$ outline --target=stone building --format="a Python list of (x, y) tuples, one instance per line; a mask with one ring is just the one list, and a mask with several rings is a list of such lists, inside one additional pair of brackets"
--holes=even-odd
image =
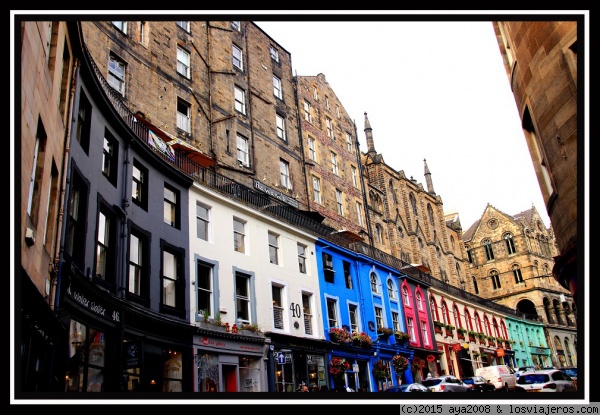
[(563, 359), (565, 354), (576, 356), (575, 347), (577, 343), (577, 306), (570, 292), (559, 284), (552, 276), (553, 258), (556, 254), (556, 250), (552, 228), (546, 228), (535, 207), (514, 215), (509, 215), (488, 204), (481, 218), (465, 231), (463, 237), (467, 251), (469, 267), (467, 271), (471, 280), (474, 294), (516, 310), (531, 319), (537, 319), (545, 323), (547, 344), (553, 349), (552, 358), (555, 365), (564, 366), (574, 364)]
[(548, 213), (551, 219), (559, 251), (553, 271), (554, 278), (575, 295), (577, 287), (578, 192), (578, 173), (578, 142), (583, 138), (578, 133), (578, 100), (584, 95), (578, 89), (578, 41), (578, 31), (583, 32), (583, 21), (494, 21), (493, 25), (511, 87), (522, 123), (522, 127)]
[(120, 93), (125, 104), (146, 125), (179, 152), (193, 152), (202, 166), (213, 166), (215, 171), (249, 187), (274, 195), (295, 207), (306, 205), (306, 189), (304, 177), (302, 143), (299, 135), (294, 81), (291, 68), (291, 55), (252, 22), (238, 21), (85, 21), (83, 25), (86, 44), (101, 71), (115, 89)]

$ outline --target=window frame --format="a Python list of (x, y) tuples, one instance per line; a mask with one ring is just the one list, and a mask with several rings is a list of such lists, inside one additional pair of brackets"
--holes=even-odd
[[(148, 169), (138, 160), (135, 157), (133, 161), (132, 176), (132, 193), (131, 197), (134, 204), (147, 211), (148, 205), (149, 174)], [(138, 189), (137, 196), (134, 193), (136, 189)], [(140, 173), (136, 176), (136, 171)]]
[(190, 33), (190, 21), (176, 21), (177, 26), (189, 33)]
[[(177, 97), (177, 106), (176, 110), (177, 120), (177, 128), (185, 133), (190, 134), (191, 132), (191, 104), (181, 98)], [(185, 109), (185, 112), (181, 111)]]
[(280, 259), (279, 261), (280, 239), (280, 235), (275, 233), (271, 231), (268, 231), (269, 259), (270, 263), (275, 265), (279, 265)]
[(277, 137), (284, 141), (287, 141), (286, 133), (285, 118), (279, 114), (277, 112), (276, 115), (276, 133)]
[[(128, 263), (126, 294), (128, 299), (139, 301), (145, 300), (147, 302), (149, 299), (150, 283), (149, 279), (150, 255), (150, 237), (148, 233), (138, 228), (131, 223), (128, 238), (128, 249), (127, 253)], [(138, 241), (137, 246), (137, 252), (133, 248), (133, 236)], [(132, 276), (132, 267), (137, 269), (136, 277)], [(137, 253), (138, 255), (134, 260), (133, 256)], [(138, 287), (132, 290), (132, 285)]]
[[(163, 222), (167, 225), (176, 229), (180, 229), (180, 204), (181, 196), (180, 192), (176, 188), (165, 182), (163, 188)], [(169, 217), (167, 217), (167, 213), (169, 213)]]
[(283, 100), (282, 84), (282, 80), (278, 77), (275, 75), (273, 75), (273, 93), (275, 97), (281, 100)]
[(306, 252), (308, 247), (304, 244), (297, 242), (298, 263), (299, 267), (299, 272), (303, 274), (307, 274), (307, 257)]
[(280, 184), (284, 189), (291, 190), (292, 186), (290, 174), (290, 163), (285, 160), (281, 159), (280, 160)]
[[(245, 247), (246, 229), (247, 221), (237, 217), (233, 217), (233, 233), (234, 251), (244, 254), (246, 253)], [(236, 230), (236, 224), (239, 225)], [(238, 227), (241, 226), (241, 229)]]
[(270, 45), (270, 53), (271, 59), (277, 63), (279, 63), (279, 53), (277, 49), (272, 45)]
[[(192, 78), (191, 77), (191, 72), (190, 68), (191, 64), (191, 55), (189, 52), (179, 45), (177, 45), (177, 73), (183, 76), (188, 79)], [(187, 62), (184, 61), (186, 58)]]
[(320, 178), (317, 177), (313, 175), (312, 177), (313, 197), (313, 201), (316, 203), (321, 204), (322, 202), (321, 193)]
[(243, 72), (244, 68), (243, 59), (243, 51), (241, 48), (234, 44), (232, 44), (232, 63), (234, 67), (234, 68), (238, 69)]
[[(119, 167), (118, 158), (119, 160), (119, 142), (110, 132), (106, 127), (105, 129), (103, 139), (102, 167), (101, 172), (113, 186), (117, 186), (117, 182)], [(107, 145), (110, 147), (107, 149)]]
[(246, 167), (249, 167), (249, 139), (244, 136), (238, 133), (237, 132), (236, 140), (237, 162)]
[[(211, 220), (212, 208), (208, 205), (204, 203), (197, 200), (196, 203), (196, 237), (209, 243), (212, 239), (211, 230)], [(203, 209), (203, 211), (199, 211), (199, 209)], [(206, 214), (203, 217), (202, 214)]]
[(234, 110), (243, 115), (246, 115), (246, 94), (245, 90), (241, 88), (236, 85), (234, 85)]
[(124, 61), (111, 52), (109, 55), (108, 74), (107, 81), (110, 86), (118, 93), (123, 96), (125, 96), (125, 92), (126, 74), (127, 67)]

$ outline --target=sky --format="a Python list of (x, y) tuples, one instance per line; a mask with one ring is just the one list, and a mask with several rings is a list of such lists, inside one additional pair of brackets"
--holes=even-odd
[(368, 114), (376, 150), (389, 166), (415, 179), (427, 189), (424, 173), (424, 158), (429, 168), (435, 192), (441, 197), (445, 212), (457, 211), (464, 231), (480, 219), (488, 203), (506, 214), (514, 215), (535, 206), (547, 227), (550, 223), (521, 126), (518, 112), (491, 21), (453, 21), (450, 14), (445, 21), (400, 21), (401, 16), (389, 17), (390, 21), (343, 21), (338, 17), (320, 21), (253, 21), (291, 55), (293, 75), (314, 76), (322, 73), (347, 112), (356, 125), (361, 151), (367, 151), (364, 129), (364, 112)]

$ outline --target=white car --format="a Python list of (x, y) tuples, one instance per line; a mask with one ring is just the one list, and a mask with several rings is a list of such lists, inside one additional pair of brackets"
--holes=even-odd
[(569, 376), (564, 374), (561, 370), (555, 369), (551, 369), (549, 370), (538, 370), (524, 373), (518, 378), (515, 390), (517, 392), (575, 392), (577, 389), (573, 380)]
[(522, 366), (524, 367), (520, 367), (515, 371), (515, 375), (518, 380), (518, 378), (519, 376), (524, 373), (529, 372), (536, 370), (537, 369), (533, 366)]

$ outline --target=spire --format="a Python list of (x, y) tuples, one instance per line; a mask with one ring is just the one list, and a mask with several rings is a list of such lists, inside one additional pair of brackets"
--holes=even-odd
[(365, 126), (364, 130), (366, 137), (368, 151), (366, 152), (371, 153), (375, 153), (374, 143), (373, 139), (372, 130), (367, 115), (366, 111), (364, 114), (365, 116)]
[(426, 159), (424, 159), (424, 173), (426, 181), (427, 187), (428, 192), (435, 195), (435, 191), (433, 185), (430, 171), (426, 162)]

